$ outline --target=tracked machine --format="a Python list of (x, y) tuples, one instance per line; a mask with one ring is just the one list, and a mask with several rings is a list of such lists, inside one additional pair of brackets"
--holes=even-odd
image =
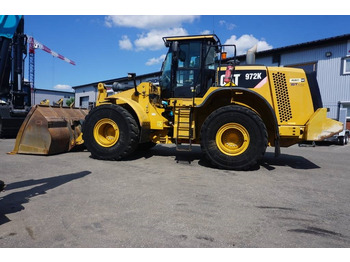
[[(164, 42), (169, 49), (163, 64), (159, 85), (146, 82), (129, 87), (116, 83), (112, 87), (117, 94), (107, 96), (107, 86), (102, 83), (98, 84), (98, 95), (95, 108), (88, 113), (83, 126), (83, 138), (85, 145), (95, 159), (120, 160), (130, 155), (139, 147), (147, 148), (159, 144), (174, 144), (178, 150), (191, 150), (193, 144), (199, 144), (204, 154), (213, 166), (224, 169), (247, 170), (257, 164), (264, 154), (267, 146), (274, 146), (276, 156), (280, 155), (280, 147), (287, 147), (303, 141), (320, 141), (342, 130), (344, 126), (340, 122), (327, 118), (327, 109), (323, 108), (320, 94), (316, 79), (301, 69), (278, 67), (268, 67), (260, 65), (238, 65), (235, 56), (229, 61), (223, 57), (223, 49), (232, 48), (236, 54), (234, 45), (222, 45), (217, 35), (203, 35), (199, 36), (165, 37)], [(133, 79), (135, 74), (128, 74)]]

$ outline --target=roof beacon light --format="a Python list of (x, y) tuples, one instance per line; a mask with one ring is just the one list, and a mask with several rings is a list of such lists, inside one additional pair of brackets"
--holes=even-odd
[(227, 58), (227, 52), (222, 52), (221, 55), (221, 59), (223, 60)]

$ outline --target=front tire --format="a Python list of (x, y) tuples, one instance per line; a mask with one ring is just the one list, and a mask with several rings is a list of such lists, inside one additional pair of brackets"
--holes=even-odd
[(83, 136), (84, 144), (89, 151), (90, 151), (93, 158), (107, 160), (119, 160), (128, 156), (134, 152), (137, 147), (139, 139), (139, 129), (136, 121), (132, 115), (127, 110), (120, 106), (116, 105), (103, 105), (92, 109), (85, 119), (83, 127)]
[(262, 120), (256, 113), (249, 109), (244, 107), (234, 105), (230, 105), (218, 109), (209, 115), (203, 124), (201, 131), (201, 147), (208, 160), (216, 167), (224, 169), (241, 170), (247, 170), (257, 164), (264, 154), (267, 146), (267, 133), (266, 128)]

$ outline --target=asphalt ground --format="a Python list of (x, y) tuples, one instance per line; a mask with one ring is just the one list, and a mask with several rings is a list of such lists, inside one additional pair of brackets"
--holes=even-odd
[(80, 247), (85, 248), (94, 247), (133, 248), (152, 247), (231, 248), (263, 247), (278, 248), (337, 248), (350, 246), (350, 207), (349, 203), (350, 183), (350, 145), (343, 146), (324, 144), (313, 147), (298, 147), (283, 148), (279, 158), (274, 157), (273, 148), (268, 148), (262, 163), (251, 171), (233, 171), (221, 170), (210, 167), (203, 157), (199, 147), (194, 147), (193, 152), (177, 152), (174, 146), (159, 145), (146, 152), (139, 152), (124, 161), (104, 161), (92, 159), (88, 151), (74, 152), (52, 156), (8, 155), (14, 145), (15, 139), (0, 139), (0, 179), (6, 183), (6, 190), (0, 193), (0, 248), (19, 248), (30, 247), (39, 248)]

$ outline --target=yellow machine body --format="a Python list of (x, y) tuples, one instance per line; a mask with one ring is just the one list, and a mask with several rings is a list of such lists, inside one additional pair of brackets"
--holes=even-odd
[[(210, 113), (219, 108), (228, 105), (240, 105), (254, 111), (265, 120), (269, 135), (268, 140), (270, 146), (274, 146), (276, 137), (274, 128), (278, 128), (280, 146), (289, 146), (304, 141), (320, 141), (343, 130), (343, 123), (327, 118), (327, 108), (320, 108), (315, 111), (309, 86), (305, 72), (301, 69), (277, 67), (249, 66), (249, 71), (266, 71), (266, 77), (260, 81), (258, 85), (247, 89), (240, 88), (234, 84), (230, 87), (222, 86), (209, 88), (204, 97), (188, 98), (170, 98), (166, 103), (171, 106), (175, 105), (173, 109), (174, 121), (170, 122), (162, 115), (166, 110), (161, 101), (161, 92), (160, 87), (155, 86), (148, 82), (141, 83), (136, 87), (139, 95), (135, 96), (135, 89), (130, 89), (108, 97), (103, 84), (99, 84), (99, 93), (97, 105), (110, 104), (117, 104), (125, 107), (136, 115), (142, 134), (140, 142), (152, 141), (156, 143), (174, 143), (178, 142), (189, 143), (189, 136), (193, 144), (200, 143), (200, 130), (203, 123)], [(237, 74), (247, 69), (247, 66), (238, 66), (234, 69)], [(224, 71), (227, 67), (221, 67), (220, 70)], [(274, 123), (273, 114), (275, 115), (276, 127)], [(262, 106), (263, 100), (265, 104)]]

